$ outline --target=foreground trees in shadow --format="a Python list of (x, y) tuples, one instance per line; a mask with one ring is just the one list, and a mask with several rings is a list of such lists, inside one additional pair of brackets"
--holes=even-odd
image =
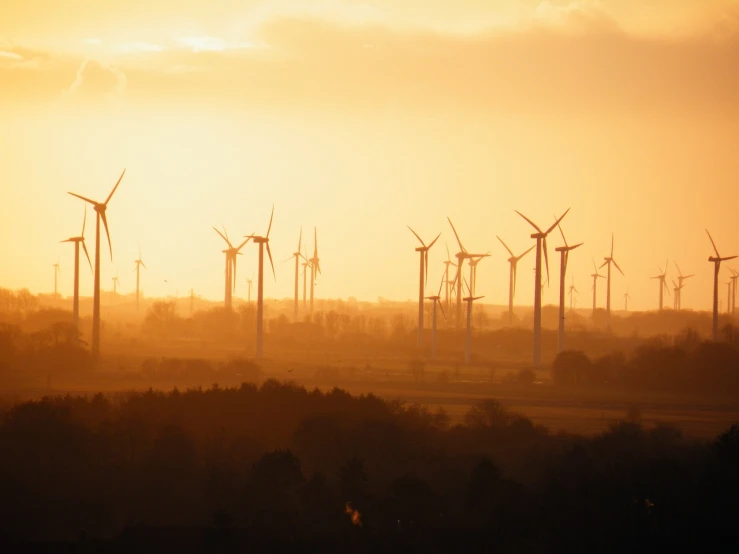
[(337, 388), (326, 394), (270, 380), (260, 386), (134, 393), (112, 397), (58, 397), (16, 405), (2, 416), (0, 434), (0, 543), (12, 547), (22, 540), (75, 540), (81, 530), (100, 547), (151, 551), (173, 549), (182, 552), (300, 549), (304, 551), (575, 552), (659, 551), (685, 546), (712, 552), (736, 552), (734, 527), (739, 511), (739, 427), (733, 427), (709, 445), (689, 440), (667, 427), (649, 429), (623, 421), (595, 438), (553, 434), (490, 399), (471, 408), (461, 425), (451, 426), (444, 413), (380, 400), (372, 395), (355, 397)]

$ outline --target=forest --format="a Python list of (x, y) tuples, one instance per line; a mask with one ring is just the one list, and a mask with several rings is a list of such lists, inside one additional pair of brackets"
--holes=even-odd
[(553, 433), (491, 399), (472, 406), (461, 424), (452, 425), (444, 412), (380, 399), (372, 395), (352, 396), (338, 388), (326, 393), (271, 379), (258, 386), (139, 392), (93, 397), (57, 396), (15, 405), (3, 414), (0, 429), (0, 517), (3, 542), (11, 546), (21, 540), (38, 544), (89, 543), (106, 552), (121, 548), (170, 548), (182, 552), (256, 550), (273, 552), (288, 547), (310, 552), (368, 551), (503, 552), (600, 552), (649, 551), (690, 547), (713, 552), (737, 551), (735, 523), (739, 511), (739, 427), (733, 426), (712, 441), (695, 441), (668, 427), (644, 428), (634, 416), (614, 424), (607, 432), (591, 437)]

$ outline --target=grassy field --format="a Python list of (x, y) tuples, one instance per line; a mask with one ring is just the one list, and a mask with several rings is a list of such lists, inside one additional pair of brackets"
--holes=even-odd
[[(296, 356), (278, 360), (266, 359), (261, 364), (261, 380), (272, 378), (291, 381), (310, 389), (317, 387), (323, 390), (340, 387), (353, 394), (374, 394), (385, 399), (424, 405), (432, 409), (443, 408), (454, 423), (461, 421), (471, 406), (484, 399), (496, 399), (509, 408), (530, 418), (534, 423), (548, 427), (554, 432), (593, 434), (606, 430), (613, 422), (624, 419), (630, 409), (638, 411), (643, 425), (650, 426), (665, 424), (674, 426), (687, 435), (704, 438), (711, 438), (739, 420), (739, 401), (731, 398), (714, 398), (668, 394), (651, 394), (602, 389), (593, 390), (563, 389), (552, 385), (548, 371), (537, 372), (535, 385), (521, 385), (511, 379), (519, 367), (466, 366), (455, 362), (426, 363), (422, 375), (412, 375), (408, 358), (376, 357), (370, 360), (351, 360), (329, 354), (306, 360)], [(135, 389), (171, 390), (175, 386), (181, 389), (194, 386), (210, 387), (214, 382), (184, 381), (172, 379), (144, 379), (136, 373), (143, 360), (154, 353), (128, 350), (108, 357), (103, 370), (81, 378), (63, 380), (42, 378), (5, 388), (0, 396), (6, 404), (53, 394), (90, 394), (98, 392), (112, 393)], [(222, 360), (230, 354), (215, 350), (199, 356)], [(237, 376), (232, 382), (220, 382), (220, 386), (233, 386), (239, 383)], [(159, 356), (174, 356), (176, 352), (158, 352)]]

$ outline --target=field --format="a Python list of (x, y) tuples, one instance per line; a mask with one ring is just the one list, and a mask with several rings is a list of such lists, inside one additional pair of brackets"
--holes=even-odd
[[(378, 358), (355, 360), (328, 354), (305, 361), (294, 356), (283, 359), (265, 359), (261, 364), (259, 382), (272, 378), (293, 382), (309, 389), (316, 387), (324, 390), (339, 387), (352, 394), (374, 394), (385, 399), (423, 405), (433, 411), (442, 407), (453, 423), (460, 422), (470, 407), (483, 399), (496, 399), (509, 408), (530, 418), (535, 424), (545, 426), (552, 431), (593, 435), (605, 430), (615, 421), (637, 417), (646, 427), (663, 424), (675, 427), (688, 436), (711, 438), (739, 420), (739, 401), (727, 396), (718, 398), (693, 395), (641, 393), (603, 388), (565, 388), (553, 386), (547, 370), (538, 371), (533, 386), (516, 383), (514, 376), (520, 367), (467, 366), (453, 362), (425, 363), (422, 371), (414, 375), (408, 359)], [(103, 393), (113, 395), (127, 391), (152, 388), (162, 390), (200, 386), (206, 388), (216, 384), (206, 379), (146, 378), (134, 371), (152, 352), (137, 353), (121, 350), (106, 359), (105, 369), (82, 378), (42, 378), (5, 388), (1, 397), (5, 404), (50, 395)], [(219, 386), (236, 386), (241, 382), (238, 375), (224, 382), (218, 382)], [(211, 351), (212, 359), (221, 359), (233, 353)], [(159, 356), (173, 356), (175, 351), (158, 351)]]

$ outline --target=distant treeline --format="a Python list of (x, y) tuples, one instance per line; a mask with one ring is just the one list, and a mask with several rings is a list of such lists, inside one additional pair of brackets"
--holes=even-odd
[(733, 395), (739, 392), (739, 336), (734, 337), (732, 328), (724, 328), (725, 341), (716, 343), (702, 340), (695, 332), (688, 330), (673, 338), (656, 338), (644, 342), (633, 350), (628, 356), (621, 351), (591, 359), (580, 351), (566, 351), (559, 354), (552, 365), (552, 377), (555, 384), (565, 386), (596, 386), (621, 387), (633, 390), (659, 390), (679, 392), (724, 393)]
[(269, 380), (260, 386), (130, 393), (112, 397), (59, 397), (21, 404), (9, 409), (0, 420), (0, 546), (23, 540), (74, 539), (82, 529), (89, 539), (111, 537), (137, 551), (155, 544), (182, 552), (261, 550), (276, 551), (287, 543), (302, 551), (577, 552), (671, 551), (736, 552), (739, 487), (739, 428), (733, 427), (709, 445), (690, 441), (671, 428), (644, 429), (636, 422), (621, 422), (595, 438), (553, 434), (491, 400), (472, 407), (461, 425), (451, 426), (445, 413), (364, 396), (354, 397), (337, 388), (327, 393)]

